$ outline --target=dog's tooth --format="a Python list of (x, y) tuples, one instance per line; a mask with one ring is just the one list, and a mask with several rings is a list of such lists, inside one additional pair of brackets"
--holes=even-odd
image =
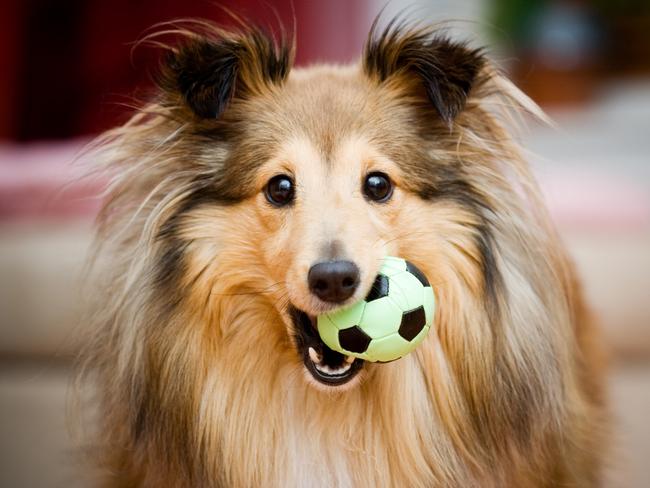
[(347, 372), (351, 367), (351, 365), (350, 363), (346, 363), (341, 366), (334, 371), (335, 374), (343, 374)]
[(317, 352), (313, 347), (309, 347), (308, 349), (308, 353), (311, 360), (315, 363), (320, 363), (321, 359), (320, 355)]
[(323, 365), (318, 363), (316, 363), (316, 369), (317, 369), (322, 372), (328, 374), (330, 373), (330, 369), (327, 365)]
[(346, 356), (345, 358), (345, 362), (349, 364), (350, 364), (355, 361), (355, 357), (351, 356)]

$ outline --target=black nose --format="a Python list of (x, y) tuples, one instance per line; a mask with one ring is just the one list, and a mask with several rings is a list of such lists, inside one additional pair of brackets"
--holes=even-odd
[(347, 261), (329, 261), (315, 264), (310, 269), (308, 275), (308, 281), (310, 290), (319, 298), (324, 301), (331, 302), (343, 302), (353, 295), (359, 283), (359, 269), (353, 262)]

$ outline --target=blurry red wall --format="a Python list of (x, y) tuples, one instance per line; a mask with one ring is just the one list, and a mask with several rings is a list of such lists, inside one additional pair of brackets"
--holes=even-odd
[(127, 106), (145, 97), (157, 65), (158, 51), (139, 47), (131, 58), (132, 45), (146, 29), (157, 23), (179, 18), (200, 17), (228, 24), (228, 15), (220, 5), (263, 26), (277, 26), (276, 15), (287, 29), (291, 29), (295, 21), (298, 44), (297, 64), (315, 61), (348, 61), (357, 55), (363, 41), (365, 1), (331, 0), (326, 1), (294, 0), (263, 1), (259, 0), (197, 1), (155, 0), (5, 0), (0, 8), (0, 65), (4, 74), (0, 78), (0, 139), (22, 141), (65, 138), (99, 132), (124, 120), (131, 109)]

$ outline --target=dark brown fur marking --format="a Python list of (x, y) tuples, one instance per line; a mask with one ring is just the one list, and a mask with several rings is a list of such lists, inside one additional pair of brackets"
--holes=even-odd
[(189, 107), (201, 118), (218, 118), (225, 111), (233, 97), (245, 97), (257, 93), (262, 85), (283, 82), (289, 73), (293, 58), (293, 47), (283, 39), (278, 43), (259, 28), (252, 28), (241, 34), (221, 33), (216, 29), (211, 37), (195, 37), (167, 55), (159, 81), (161, 88), (168, 92), (179, 92)]
[(462, 110), (474, 83), (476, 77), (485, 62), (480, 50), (470, 49), (462, 44), (454, 42), (427, 29), (414, 29), (393, 19), (379, 36), (375, 36), (376, 20), (371, 31), (364, 51), (363, 62), (365, 72), (382, 82), (394, 76), (415, 76), (420, 78), (428, 99), (444, 122), (449, 126)]

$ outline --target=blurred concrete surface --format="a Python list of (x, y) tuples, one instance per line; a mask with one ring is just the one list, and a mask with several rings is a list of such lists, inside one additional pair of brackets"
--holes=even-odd
[(84, 295), (80, 279), (91, 240), (91, 221), (73, 221), (20, 222), (0, 224), (0, 328), (0, 356), (70, 356), (75, 354), (79, 345), (78, 328), (84, 325), (79, 323), (80, 301)]
[(648, 417), (650, 410), (650, 363), (639, 363), (613, 368), (610, 378), (610, 393), (613, 409), (613, 437), (610, 444), (609, 466), (606, 486), (612, 488), (648, 488), (650, 484), (650, 423)]
[(82, 473), (78, 468), (81, 464), (69, 427), (74, 418), (67, 418), (70, 380), (70, 368), (64, 365), (34, 362), (9, 364), (4, 360), (0, 372), (0, 488), (55, 488), (89, 486), (84, 483)]

